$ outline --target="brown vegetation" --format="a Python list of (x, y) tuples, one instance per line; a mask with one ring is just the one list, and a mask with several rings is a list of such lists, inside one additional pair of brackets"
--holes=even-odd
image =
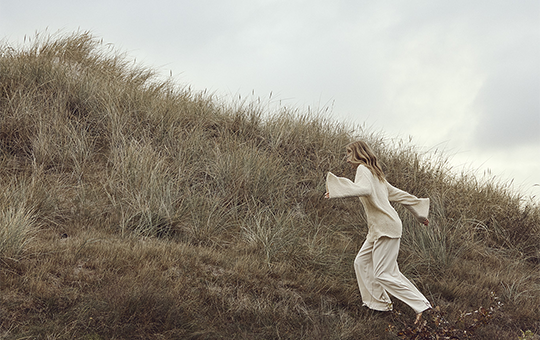
[[(30, 47), (0, 47), (0, 339), (447, 339), (515, 339), (540, 333), (540, 208), (496, 181), (480, 182), (473, 175), (454, 173), (444, 158), (422, 154), (409, 144), (395, 143), (363, 130), (336, 123), (319, 115), (302, 114), (287, 108), (268, 113), (258, 104), (224, 105), (210, 95), (196, 93), (159, 78), (150, 70), (133, 65), (85, 32), (63, 37), (38, 37)], [(418, 196), (431, 198), (431, 226), (423, 227), (398, 206), (405, 225), (399, 262), (402, 270), (438, 308), (427, 314), (421, 327), (413, 327), (414, 312), (397, 300), (395, 312), (384, 315), (363, 308), (351, 264), (367, 232), (358, 200), (323, 200), (325, 172), (353, 176), (343, 160), (345, 144), (358, 138), (366, 139), (379, 154), (389, 182)]]

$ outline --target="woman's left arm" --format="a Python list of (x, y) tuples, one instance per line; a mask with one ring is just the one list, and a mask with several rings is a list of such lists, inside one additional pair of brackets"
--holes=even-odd
[(400, 203), (412, 213), (421, 224), (428, 225), (429, 221), (428, 219), (430, 202), (429, 198), (419, 198), (402, 190), (392, 186), (387, 181), (388, 197), (389, 201), (394, 202)]

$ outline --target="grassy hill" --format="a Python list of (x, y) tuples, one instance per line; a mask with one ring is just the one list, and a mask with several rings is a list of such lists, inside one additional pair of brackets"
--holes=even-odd
[[(327, 118), (284, 108), (270, 113), (257, 103), (225, 104), (207, 94), (196, 93), (156, 76), (154, 71), (135, 65), (86, 32), (67, 36), (37, 37), (32, 44), (14, 48), (5, 42), (0, 49), (0, 339), (432, 339), (456, 336), (460, 339), (536, 339), (540, 333), (540, 206), (530, 203), (503, 183), (480, 181), (470, 174), (454, 172), (444, 157), (421, 154), (410, 144), (388, 140), (368, 131), (335, 122)], [(382, 315), (362, 307), (352, 264), (368, 230), (357, 199), (324, 200), (326, 171), (352, 178), (353, 172), (344, 162), (344, 145), (356, 139), (366, 139), (378, 153), (389, 182), (417, 196), (431, 198), (430, 227), (420, 226), (402, 207), (396, 207), (405, 224), (399, 266), (437, 308), (425, 317), (425, 325), (413, 327), (414, 311), (394, 298), (396, 312)]]

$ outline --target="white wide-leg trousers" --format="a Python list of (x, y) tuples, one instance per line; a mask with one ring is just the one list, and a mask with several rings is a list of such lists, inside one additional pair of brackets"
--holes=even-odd
[(372, 309), (380, 311), (385, 311), (392, 310), (392, 303), (388, 294), (393, 296), (408, 304), (417, 314), (423, 311), (432, 307), (429, 302), (423, 295), (399, 270), (397, 260), (400, 244), (400, 238), (394, 238), (382, 237), (375, 241), (365, 241), (354, 261), (354, 267), (360, 291), (364, 305)]

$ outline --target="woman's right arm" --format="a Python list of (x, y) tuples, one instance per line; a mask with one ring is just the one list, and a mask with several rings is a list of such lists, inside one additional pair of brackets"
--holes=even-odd
[(355, 182), (352, 181), (347, 178), (335, 176), (333, 173), (329, 172), (326, 179), (326, 191), (325, 198), (337, 198), (354, 197), (367, 196), (371, 195), (372, 189), (371, 183), (370, 183), (368, 178), (364, 177), (357, 178)]

